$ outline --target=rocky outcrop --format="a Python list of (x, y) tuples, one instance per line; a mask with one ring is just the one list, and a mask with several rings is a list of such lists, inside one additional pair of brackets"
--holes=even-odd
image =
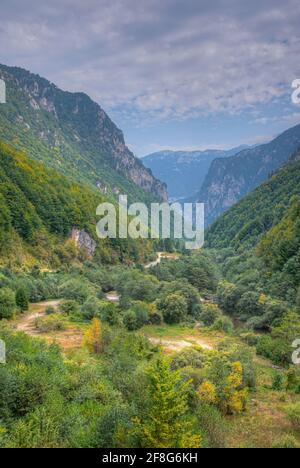
[(74, 227), (72, 230), (71, 237), (77, 247), (86, 251), (90, 257), (93, 257), (96, 249), (97, 244), (96, 243), (87, 232)]

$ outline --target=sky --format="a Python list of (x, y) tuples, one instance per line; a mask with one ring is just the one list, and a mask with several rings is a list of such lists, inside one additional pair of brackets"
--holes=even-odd
[(284, 130), (300, 122), (300, 105), (291, 103), (292, 81), (300, 78), (300, 0), (208, 0), (0, 0), (0, 62), (7, 65), (21, 66), (50, 80), (64, 90), (85, 92), (98, 102), (123, 131), (128, 145), (137, 156), (161, 150), (199, 150), (209, 148), (229, 148), (244, 144), (255, 144), (269, 140)]

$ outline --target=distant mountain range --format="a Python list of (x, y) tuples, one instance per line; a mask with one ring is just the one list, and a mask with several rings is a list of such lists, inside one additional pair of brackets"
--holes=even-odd
[(283, 133), (269, 143), (244, 150), (234, 156), (227, 158), (219, 158), (213, 161), (200, 191), (197, 195), (189, 201), (195, 201), (204, 202), (206, 206), (206, 223), (210, 224), (220, 216), (221, 214), (262, 183), (267, 180), (270, 175), (279, 168), (297, 151), (300, 146), (300, 124)]
[(122, 133), (98, 104), (94, 102), (86, 95), (82, 93), (72, 93), (63, 91), (45, 79), (19, 68), (0, 65), (0, 78), (5, 81), (7, 90), (7, 103), (1, 105), (0, 120), (0, 139), (18, 150), (23, 150), (32, 158), (40, 161), (66, 175), (71, 176), (80, 182), (88, 183), (96, 189), (105, 194), (112, 196), (120, 192), (128, 194), (135, 201), (154, 199), (167, 200), (166, 186), (155, 178), (149, 169), (145, 168), (140, 160), (133, 155), (126, 145)]
[(142, 158), (142, 162), (146, 167), (150, 168), (155, 177), (167, 184), (170, 199), (177, 200), (190, 197), (198, 192), (208, 172), (212, 162), (217, 158), (224, 158), (232, 156), (236, 154), (243, 149), (247, 148), (247, 146), (242, 146), (228, 150), (217, 150), (195, 151), (191, 152), (187, 151), (164, 151), (153, 153)]

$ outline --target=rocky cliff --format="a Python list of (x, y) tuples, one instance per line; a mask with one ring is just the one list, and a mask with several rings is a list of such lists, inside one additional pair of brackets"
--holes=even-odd
[(245, 150), (232, 157), (224, 159), (216, 159), (212, 164), (201, 190), (195, 198), (197, 201), (204, 202), (206, 206), (206, 223), (210, 224), (220, 215), (226, 210), (240, 200), (241, 198), (267, 180), (270, 175), (284, 164), (300, 146), (300, 125), (299, 125), (285, 132), (269, 143)]
[(80, 180), (85, 179), (95, 186), (100, 183), (105, 183), (109, 188), (117, 187), (124, 192), (138, 199), (140, 194), (133, 185), (161, 200), (167, 200), (166, 186), (155, 178), (132, 153), (125, 144), (123, 133), (116, 126), (100, 106), (83, 93), (71, 93), (63, 91), (45, 79), (19, 68), (6, 67), (0, 64), (0, 77), (6, 82), (7, 90), (7, 104), (1, 109), (0, 124), (1, 138), (19, 149), (24, 149), (32, 157), (40, 160), (69, 175), (74, 176)]

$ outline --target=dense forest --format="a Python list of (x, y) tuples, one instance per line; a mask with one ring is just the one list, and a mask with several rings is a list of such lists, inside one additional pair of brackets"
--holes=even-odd
[(99, 204), (107, 200), (104, 196), (88, 187), (79, 184), (53, 170), (47, 168), (43, 165), (30, 159), (23, 153), (17, 152), (8, 145), (0, 143), (0, 208), (1, 212), (0, 229), (0, 258), (5, 265), (8, 259), (11, 265), (18, 266), (33, 266), (37, 261), (45, 267), (51, 268), (56, 267), (63, 263), (73, 262), (76, 257), (89, 259), (89, 252), (83, 250), (79, 251), (71, 238), (72, 228), (82, 230), (90, 236), (96, 247), (94, 261), (113, 263), (122, 260), (130, 262), (139, 260), (144, 260), (151, 255), (151, 245), (145, 241), (141, 242), (134, 242), (130, 240), (109, 240), (99, 243), (96, 233), (96, 209)]

